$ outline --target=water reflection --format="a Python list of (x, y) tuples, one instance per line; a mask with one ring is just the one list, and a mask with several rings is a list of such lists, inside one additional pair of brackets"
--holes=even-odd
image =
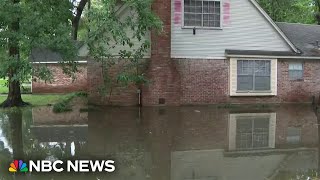
[(21, 177), (25, 179), (91, 179), (170, 180), (226, 180), (293, 179), (314, 177), (320, 166), (318, 154), (320, 148), (318, 122), (316, 116), (309, 105), (282, 105), (277, 107), (261, 108), (246, 108), (222, 109), (215, 107), (194, 106), (190, 107), (128, 108), (105, 108), (99, 111), (81, 112), (77, 110), (63, 115), (50, 114), (50, 110), (42, 109), (25, 109), (10, 113), (6, 111), (1, 111), (0, 116), (1, 137), (0, 150), (0, 178), (5, 179), (19, 178), (8, 173), (9, 162), (16, 158), (23, 159), (115, 159), (117, 170), (112, 174), (101, 173), (91, 174), (28, 174)]

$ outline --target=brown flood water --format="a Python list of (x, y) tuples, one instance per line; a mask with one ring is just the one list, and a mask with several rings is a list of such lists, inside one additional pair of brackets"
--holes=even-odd
[[(108, 107), (88, 112), (82, 112), (78, 109), (64, 114), (53, 114), (49, 108), (22, 109), (22, 122), (18, 120), (10, 121), (5, 112), (0, 112), (0, 179), (88, 179), (135, 180), (263, 180), (267, 179), (280, 180), (316, 178), (320, 169), (319, 156), (318, 123), (310, 105), (280, 105), (275, 107), (253, 108), (244, 107), (226, 109), (213, 106), (162, 107), (135, 108), (131, 107), (113, 108)], [(51, 160), (84, 159), (113, 159), (116, 163), (116, 171), (112, 173), (80, 173), (76, 174), (66, 173), (28, 173), (24, 175), (13, 175), (8, 172), (9, 163), (16, 158), (27, 160), (47, 159)]]

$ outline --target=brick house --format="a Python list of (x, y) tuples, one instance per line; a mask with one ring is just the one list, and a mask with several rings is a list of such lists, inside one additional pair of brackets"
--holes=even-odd
[[(142, 89), (142, 105), (156, 105), (160, 104), (171, 105), (229, 103), (257, 103), (310, 102), (312, 96), (320, 92), (320, 61), (320, 54), (318, 40), (320, 40), (320, 26), (283, 23), (274, 23), (255, 0), (204, 0), (200, 1), (192, 0), (155, 0), (153, 10), (163, 21), (166, 34), (161, 36), (151, 33), (151, 41), (150, 60), (147, 74), (152, 83)], [(90, 101), (101, 104), (105, 103), (99, 96), (96, 89), (99, 83), (99, 73), (96, 65), (88, 63), (94, 71), (88, 71)], [(137, 104), (138, 96), (135, 89), (130, 92), (116, 94), (113, 103), (131, 105)]]
[[(148, 63), (147, 76), (152, 83), (141, 89), (141, 96), (137, 95), (137, 87), (119, 89), (110, 99), (112, 104), (123, 105), (137, 105), (140, 101), (144, 106), (155, 105), (177, 105), (200, 104), (231, 103), (272, 103), (295, 102), (310, 102), (312, 96), (320, 92), (320, 51), (320, 46), (317, 40), (320, 40), (320, 26), (284, 23), (275, 23), (258, 4), (255, 0), (155, 0), (152, 8), (163, 22), (165, 34), (159, 35), (152, 33), (146, 38), (150, 39), (152, 45), (150, 51), (146, 56)], [(89, 102), (96, 104), (107, 104), (107, 100), (98, 93), (99, 86), (102, 82), (100, 65), (88, 60), (87, 68), (88, 74), (88, 82)], [(130, 8), (122, 7), (119, 15), (124, 16), (129, 14)]]
[(44, 66), (48, 68), (53, 73), (53, 78), (51, 82), (46, 82), (36, 77), (33, 77), (32, 82), (32, 93), (36, 94), (39, 93), (68, 93), (78, 91), (87, 91), (87, 63), (86, 58), (82, 59), (82, 47), (79, 47), (79, 53), (78, 68), (79, 72), (75, 74), (76, 78), (74, 79), (64, 73), (62, 67), (59, 63), (63, 61), (62, 56), (58, 53), (48, 49), (41, 48), (33, 49), (31, 55), (30, 59), (32, 60), (33, 66), (35, 69), (40, 68)]

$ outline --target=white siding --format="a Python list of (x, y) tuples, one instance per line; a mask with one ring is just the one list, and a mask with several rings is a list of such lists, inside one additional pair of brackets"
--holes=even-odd
[[(174, 58), (220, 58), (225, 56), (225, 49), (250, 50), (286, 51), (291, 51), (290, 47), (286, 42), (273, 27), (250, 1), (251, 0), (231, 0), (230, 5), (230, 23), (222, 27), (222, 29), (196, 29), (196, 35), (193, 35), (193, 29), (186, 29), (182, 28), (182, 22), (178, 24), (174, 22), (175, 18), (174, 5), (176, 0), (172, 0), (172, 8), (171, 12), (172, 22), (172, 33), (171, 46), (172, 44), (171, 56)], [(229, 0), (220, 0), (224, 3)], [(183, 5), (183, 0), (180, 1)]]
[[(150, 41), (151, 37), (150, 32), (148, 32), (145, 37), (140, 40), (142, 41), (140, 41), (136, 38), (131, 38), (131, 42), (135, 45), (134, 46), (130, 48), (128, 45), (122, 46), (124, 45), (114, 45), (116, 44), (112, 41), (109, 41), (110, 45), (108, 46), (106, 43), (106, 48), (107, 50), (109, 46), (110, 48), (110, 53), (115, 56), (118, 56), (120, 51), (123, 50), (134, 52), (140, 47), (145, 40), (146, 40)], [(118, 16), (121, 18), (119, 19), (124, 21), (128, 16), (130, 17), (133, 17), (137, 15), (135, 12), (131, 11), (129, 7), (125, 6), (124, 6), (120, 8), (119, 7)], [(83, 45), (80, 49), (78, 53), (79, 56), (88, 56), (89, 54), (89, 50), (87, 45)], [(129, 37), (133, 37), (133, 32), (131, 29), (127, 29), (126, 32), (127, 36)], [(149, 58), (151, 55), (151, 49), (149, 48), (147, 52), (145, 54), (145, 58)]]

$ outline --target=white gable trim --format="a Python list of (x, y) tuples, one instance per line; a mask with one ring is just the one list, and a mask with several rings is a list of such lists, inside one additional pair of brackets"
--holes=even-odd
[(291, 48), (291, 49), (295, 51), (293, 52), (299, 53), (301, 52), (294, 46), (294, 45), (286, 36), (281, 30), (274, 22), (270, 17), (261, 7), (255, 0), (250, 0), (250, 1), (260, 12), (268, 21), (280, 35), (286, 42)]

